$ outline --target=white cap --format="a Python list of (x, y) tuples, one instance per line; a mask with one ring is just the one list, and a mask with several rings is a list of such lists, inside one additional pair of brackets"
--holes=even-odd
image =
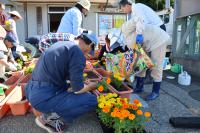
[(83, 8), (87, 9), (89, 12), (91, 4), (89, 0), (80, 0), (80, 1), (76, 3), (81, 4), (79, 5), (83, 6)]
[(16, 16), (20, 19), (22, 19), (22, 18), (18, 11), (12, 11), (8, 13)]
[(7, 52), (8, 51), (7, 48), (4, 43), (4, 38), (6, 37), (6, 33), (5, 29), (1, 26), (0, 27), (0, 51), (4, 51)]

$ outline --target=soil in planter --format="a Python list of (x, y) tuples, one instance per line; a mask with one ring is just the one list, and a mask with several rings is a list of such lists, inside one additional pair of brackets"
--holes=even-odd
[(7, 73), (3, 74), (8, 78), (9, 78), (13, 75), (11, 74)]
[(21, 101), (27, 100), (26, 99), (26, 97), (24, 96)]
[(105, 89), (107, 90), (102, 90), (104, 91), (99, 93), (110, 93), (109, 89)]
[(87, 77), (85, 78), (91, 79), (95, 79), (99, 77), (93, 72), (91, 71), (87, 71), (89, 72), (85, 72), (83, 73), (87, 73)]
[(125, 89), (124, 90), (123, 85), (121, 85), (118, 89), (116, 85), (111, 82), (110, 85), (118, 91), (124, 91)]
[(133, 87), (130, 83), (126, 82), (123, 83), (126, 84), (129, 88), (133, 89)]

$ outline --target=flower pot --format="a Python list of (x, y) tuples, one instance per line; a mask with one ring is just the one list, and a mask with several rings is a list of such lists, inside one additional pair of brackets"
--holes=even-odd
[[(98, 117), (99, 123), (103, 131), (103, 133), (115, 133), (115, 130), (112, 128), (108, 127), (103, 124), (99, 118)], [(132, 133), (140, 133), (134, 130), (130, 133)], [(144, 131), (143, 129), (142, 132), (139, 132), (142, 133), (146, 133), (145, 129)], [(97, 116), (98, 116), (98, 115), (97, 114)], [(122, 131), (122, 133), (123, 133), (123, 132)]]
[(11, 109), (12, 114), (15, 115), (25, 115), (27, 112), (30, 106), (28, 100), (24, 97), (22, 100), (14, 103), (10, 103), (9, 105)]
[(28, 83), (29, 79), (30, 80), (32, 76), (32, 74), (29, 74), (22, 76), (19, 80), (18, 84), (21, 84)]
[(0, 95), (0, 103), (4, 98), (5, 100), (6, 95), (4, 94), (2, 95)]
[(21, 86), (17, 86), (17, 90), (15, 92), (6, 103), (7, 104), (10, 106), (12, 114), (15, 115), (22, 115), (26, 114), (26, 111), (27, 113), (29, 107), (29, 103), (27, 99), (25, 98), (24, 93), (24, 88)]
[(0, 105), (0, 119), (7, 113), (10, 108), (9, 105), (5, 104), (4, 103), (1, 107)]
[(86, 79), (90, 81), (98, 81), (102, 79), (101, 75), (100, 75), (94, 70), (90, 70), (86, 69), (85, 68), (84, 73), (88, 74), (87, 75)]
[[(16, 85), (14, 85), (11, 87), (7, 90), (6, 89), (5, 98), (1, 101), (0, 102), (0, 118), (1, 118), (7, 113), (10, 108), (11, 107), (7, 104), (6, 103), (12, 96), (16, 91), (18, 88), (16, 88)], [(9, 89), (9, 94), (8, 92)]]
[(104, 70), (103, 68), (96, 68), (95, 70), (103, 77), (110, 77), (112, 74), (112, 72)]
[(16, 85), (14, 85), (10, 86), (8, 89), (4, 89), (4, 94), (2, 95), (0, 95), (0, 103), (7, 97), (10, 92), (14, 89)]
[(21, 72), (17, 72), (13, 74), (12, 75), (11, 77), (6, 80), (8, 81), (5, 81), (5, 85), (12, 85), (17, 84), (18, 79), (22, 76), (23, 73)]
[(112, 91), (117, 94), (121, 97), (128, 98), (130, 98), (130, 96), (133, 91), (133, 89), (129, 87), (124, 83), (123, 82), (121, 88), (123, 88), (123, 91), (116, 90), (111, 84), (109, 85)]
[[(115, 130), (112, 128), (106, 127), (106, 126), (101, 124), (101, 127), (103, 131), (103, 133), (115, 133)], [(134, 130), (130, 133), (139, 133), (139, 132), (138, 132), (135, 130)], [(144, 130), (140, 132), (140, 133), (146, 133), (146, 131)], [(122, 133), (123, 133), (123, 132), (122, 131)]]

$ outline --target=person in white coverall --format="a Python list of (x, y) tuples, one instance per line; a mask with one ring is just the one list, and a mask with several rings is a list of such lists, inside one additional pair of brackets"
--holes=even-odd
[(77, 36), (81, 34), (81, 33), (85, 30), (81, 28), (82, 21), (83, 17), (82, 19), (82, 14), (86, 17), (90, 8), (91, 5), (89, 0), (81, 0), (74, 6), (76, 7), (73, 7), (66, 12), (62, 18), (59, 26), (57, 32), (65, 33), (69, 33), (74, 35)]
[[(136, 39), (136, 43), (140, 43), (139, 44), (143, 43), (143, 37), (142, 33), (144, 29), (145, 26), (143, 25), (148, 24), (153, 25), (159, 27), (165, 31), (166, 31), (166, 28), (163, 22), (159, 16), (158, 16), (154, 10), (144, 4), (140, 3), (135, 3), (131, 1), (133, 0), (120, 0), (119, 3), (119, 5), (122, 11), (127, 14), (129, 15), (129, 19), (133, 18), (137, 19), (136, 28), (136, 35), (137, 33)], [(144, 83), (152, 83), (152, 78), (148, 75), (150, 75), (150, 71), (148, 69), (147, 73), (146, 78), (145, 76), (146, 82)], [(143, 80), (144, 82), (144, 79), (140, 79), (140, 77), (136, 77), (136, 80)]]
[[(144, 38), (143, 43), (141, 44), (145, 51), (147, 52), (151, 52), (151, 58), (154, 64), (155, 62), (156, 66), (152, 68), (151, 75), (153, 79), (153, 86), (152, 93), (146, 97), (146, 100), (151, 100), (155, 99), (159, 96), (160, 84), (161, 86), (163, 72), (162, 65), (163, 60), (165, 56), (166, 51), (166, 47), (169, 42), (170, 37), (169, 36), (166, 32), (157, 26), (153, 25), (145, 24), (144, 27), (144, 31), (143, 29), (142, 34)], [(122, 33), (124, 34), (125, 40), (126, 45), (130, 48), (133, 48), (137, 41), (136, 40), (137, 34), (136, 32), (137, 18), (132, 18), (132, 19), (126, 22), (122, 25)], [(146, 71), (145, 70), (143, 71), (136, 76), (138, 76), (137, 80), (136, 87), (134, 90), (134, 92), (138, 93), (143, 91), (144, 80), (146, 75)]]

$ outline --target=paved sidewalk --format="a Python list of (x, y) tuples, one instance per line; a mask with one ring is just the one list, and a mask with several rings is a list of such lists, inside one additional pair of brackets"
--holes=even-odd
[[(190, 97), (188, 93), (191, 90), (195, 90), (200, 89), (199, 82), (193, 82), (192, 86), (186, 87), (178, 85), (176, 81), (164, 80), (162, 84), (160, 97), (156, 100), (148, 102), (146, 102), (146, 106), (145, 110), (152, 112), (152, 121), (147, 124), (147, 133), (200, 133), (200, 129), (176, 129), (172, 127), (169, 123), (169, 117), (188, 116), (200, 116), (200, 101), (195, 100)], [(32, 114), (28, 114), (25, 116), (7, 116), (0, 120), (0, 133), (44, 133), (46, 132), (35, 125), (34, 121), (34, 117)], [(94, 112), (83, 116), (76, 120), (75, 121), (65, 133), (102, 133), (102, 131)], [(151, 92), (151, 85), (145, 85), (145, 92), (139, 95), (143, 99), (147, 94)]]

